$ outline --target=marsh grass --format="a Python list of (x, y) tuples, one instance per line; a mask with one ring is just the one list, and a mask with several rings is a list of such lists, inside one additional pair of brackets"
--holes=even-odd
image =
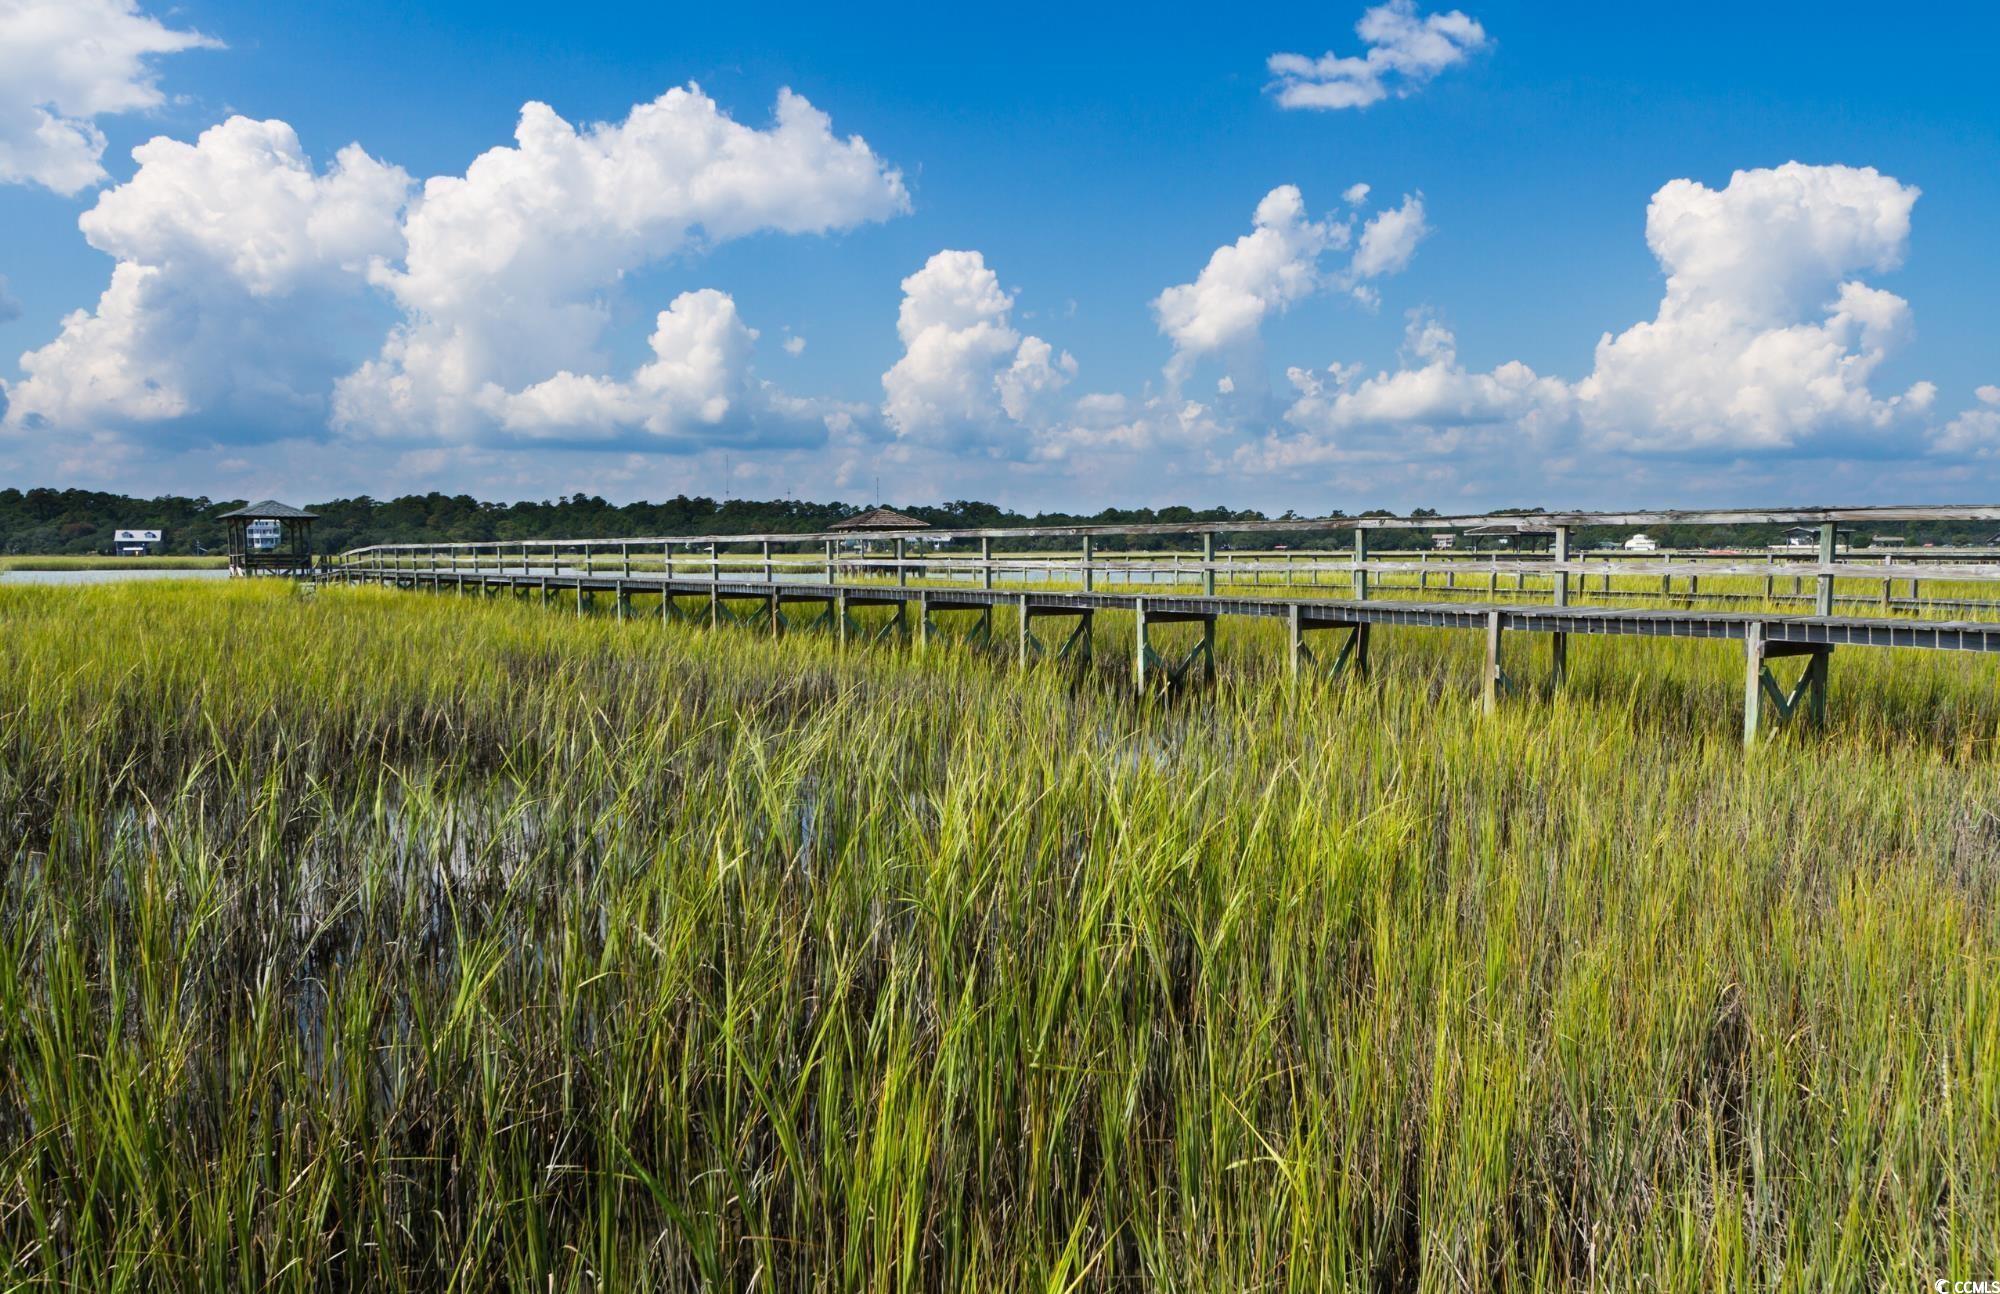
[(1368, 687), (1284, 686), (1277, 627), (1226, 625), (1217, 688), (1155, 703), (1130, 697), (1130, 620), (1102, 614), (1092, 671), (1015, 671), (1002, 653), (878, 648), (555, 613), (518, 601), (259, 584), (0, 589), (0, 815), (9, 840), (0, 906), (0, 1287), (315, 1289), (1902, 1289), (2000, 1270), (2000, 959), (1995, 950), (1997, 672), (1972, 656), (1839, 651), (1830, 730), (1740, 751), (1741, 651), (1692, 641), (1572, 640), (1570, 688), (1478, 715), (1474, 634), (1380, 632)]

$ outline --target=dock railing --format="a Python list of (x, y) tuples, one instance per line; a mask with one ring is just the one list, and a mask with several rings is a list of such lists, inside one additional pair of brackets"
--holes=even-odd
[[(1930, 521), (2000, 522), (2000, 506), (1969, 505), (1347, 518), (864, 532), (783, 533), (371, 545), (340, 554), (331, 561), (331, 576), (516, 574), (522, 577), (747, 580), (763, 582), (885, 582), (903, 586), (1098, 590), (1113, 587), (1168, 591), (1288, 588), (1303, 596), (1483, 598), (1568, 605), (1572, 597), (1668, 605), (1788, 603), (1828, 616), (1838, 607), (1899, 611), (2000, 609), (2000, 588), (1990, 598), (1947, 586), (2000, 584), (2000, 548), (1855, 548), (1841, 541), (1847, 527)], [(1815, 543), (1711, 549), (1578, 550), (1573, 538), (1580, 529), (1683, 526), (1812, 528)], [(1372, 541), (1400, 534), (1465, 536), (1474, 531), (1485, 548), (1391, 548)], [(1339, 545), (1290, 549), (1257, 547), (1258, 537), (1277, 535)]]
[[(1525, 634), (1547, 639), (1550, 687), (1563, 686), (1572, 635), (1727, 640), (1743, 644), (1744, 740), (1754, 745), (1767, 709), (1780, 721), (1824, 719), (1833, 649), (1852, 646), (2000, 654), (2000, 561), (1990, 549), (1844, 549), (1842, 526), (1920, 521), (2000, 521), (2000, 507), (1956, 506), (1298, 520), (993, 529), (730, 535), (375, 545), (342, 552), (313, 578), (433, 590), (564, 598), (583, 616), (605, 595), (621, 620), (639, 597), (656, 598), (659, 618), (761, 627), (772, 633), (823, 626), (844, 643), (856, 635), (933, 642), (958, 618), (962, 640), (999, 646), (996, 610), (1012, 618), (1013, 650), (1023, 668), (1038, 659), (1089, 662), (1099, 613), (1127, 614), (1134, 626), (1132, 676), (1141, 693), (1216, 676), (1216, 623), (1225, 616), (1285, 623), (1290, 676), (1367, 677), (1374, 628), (1458, 629), (1483, 636), (1482, 701), (1489, 712), (1525, 678), (1505, 658), (1503, 640)], [(1759, 526), (1790, 525), (1811, 543), (1759, 548), (1576, 553), (1577, 531), (1592, 527)], [(1476, 537), (1497, 546), (1485, 552), (1377, 544), (1399, 530)], [(1195, 642), (1169, 649), (1155, 633), (1172, 624), (1199, 626)], [(1297, 551), (1250, 547), (1261, 535), (1327, 542)], [(1771, 665), (1789, 657), (1804, 668), (1781, 684)], [(1036, 636), (1051, 621), (1071, 626), (1060, 642)], [(871, 607), (887, 618), (866, 628), (850, 613)]]

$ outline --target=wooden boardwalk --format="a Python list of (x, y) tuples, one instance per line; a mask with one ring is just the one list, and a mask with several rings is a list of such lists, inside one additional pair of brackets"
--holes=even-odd
[[(1462, 630), (1483, 635), (1482, 695), (1489, 712), (1510, 685), (1510, 635), (1547, 635), (1551, 681), (1561, 684), (1570, 635), (1727, 640), (1745, 644), (1744, 740), (1755, 743), (1767, 719), (1824, 718), (1833, 648), (1845, 646), (2000, 652), (2000, 623), (1930, 621), (1854, 616), (1785, 616), (1711, 610), (1383, 600), (971, 589), (605, 574), (526, 572), (492, 568), (414, 571), (358, 563), (327, 572), (322, 578), (464, 593), (511, 593), (572, 605), (581, 613), (603, 595), (620, 618), (635, 615), (634, 596), (656, 598), (661, 619), (753, 626), (776, 634), (796, 629), (825, 629), (844, 642), (862, 633), (852, 613), (865, 607), (888, 608), (893, 614), (872, 636), (876, 641), (894, 634), (924, 643), (941, 634), (946, 617), (973, 616), (957, 636), (994, 643), (993, 610), (1013, 612), (1015, 653), (1023, 666), (1045, 657), (1088, 660), (1097, 612), (1126, 613), (1134, 620), (1134, 676), (1139, 689), (1170, 688), (1215, 675), (1215, 624), (1228, 616), (1286, 624), (1290, 672), (1366, 675), (1373, 628), (1385, 626)], [(1176, 655), (1163, 655), (1151, 630), (1169, 623), (1196, 624), (1201, 631), (1193, 646)], [(1769, 662), (1787, 656), (1803, 657), (1803, 668), (1790, 686), (1779, 683)], [(1059, 639), (1044, 640), (1042, 630), (1051, 622), (1068, 622)]]
[[(1835, 647), (1870, 647), (1959, 652), (2000, 652), (2000, 599), (1922, 596), (1922, 584), (2000, 583), (2000, 567), (1985, 550), (1895, 550), (1871, 559), (1841, 549), (1842, 527), (1940, 520), (2000, 523), (2000, 507), (1982, 506), (1733, 510), (1147, 524), (1130, 526), (648, 537), (629, 539), (372, 546), (340, 554), (316, 578), (458, 592), (506, 592), (572, 602), (579, 613), (605, 595), (621, 618), (632, 614), (634, 596), (654, 597), (662, 619), (752, 625), (775, 633), (817, 626), (845, 641), (861, 633), (854, 610), (886, 607), (891, 615), (871, 635), (929, 641), (955, 620), (959, 638), (994, 642), (994, 610), (1012, 612), (1017, 660), (1089, 658), (1098, 612), (1132, 616), (1134, 676), (1142, 692), (1215, 676), (1215, 624), (1228, 616), (1285, 624), (1290, 673), (1366, 674), (1373, 629), (1394, 626), (1466, 631), (1483, 636), (1482, 695), (1489, 711), (1509, 687), (1509, 644), (1523, 634), (1547, 637), (1549, 677), (1561, 684), (1571, 635), (1709, 639), (1743, 643), (1744, 742), (1755, 743), (1767, 720), (1824, 719)], [(1818, 541), (1809, 549), (1581, 555), (1572, 550), (1578, 528), (1791, 525)], [(1549, 543), (1546, 554), (1433, 556), (1422, 549), (1373, 552), (1370, 538), (1395, 531), (1451, 532)], [(1352, 548), (1250, 558), (1218, 552), (1219, 540), (1277, 534), (1321, 536)], [(1219, 595), (1217, 586), (1271, 575), (1347, 586), (1348, 597)], [(1165, 655), (1152, 631), (1172, 622), (1200, 627), (1193, 646)], [(1434, 599), (1468, 573), (1485, 579), (1484, 600)], [(1572, 597), (1670, 602), (1667, 606), (1575, 605)], [(1789, 656), (1803, 661), (1791, 684), (1780, 684), (1771, 663)], [(1716, 588), (1717, 580), (1761, 580), (1761, 592)], [(1993, 614), (1994, 621), (1938, 618), (1944, 609)], [(941, 545), (975, 544), (978, 555), (937, 552)], [(1811, 604), (1811, 614), (1773, 613), (1779, 604)], [(1060, 539), (1081, 551), (1053, 555), (1043, 546)], [(1660, 580), (1658, 592), (1628, 587), (1635, 577)], [(1390, 590), (1386, 577), (1404, 575), (1412, 583)], [(1859, 605), (1877, 615), (1834, 614)], [(1001, 588), (1007, 582), (1071, 586)]]

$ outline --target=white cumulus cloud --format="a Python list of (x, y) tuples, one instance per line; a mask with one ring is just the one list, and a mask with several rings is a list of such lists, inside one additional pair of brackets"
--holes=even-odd
[(654, 358), (625, 381), (565, 370), (516, 392), (489, 383), (477, 400), (505, 434), (528, 441), (554, 441), (568, 444), (628, 440), (630, 433), (642, 430), (650, 447), (684, 451), (712, 447), (751, 447), (809, 443), (823, 437), (826, 410), (784, 394), (753, 376), (750, 363), (758, 332), (742, 323), (733, 298), (713, 288), (679, 294), (657, 317), (650, 343)]
[(825, 233), (891, 217), (910, 209), (903, 181), (858, 137), (838, 138), (824, 113), (790, 91), (780, 92), (772, 124), (762, 130), (735, 122), (697, 87), (688, 85), (635, 108), (623, 122), (576, 128), (539, 102), (522, 109), (514, 146), (495, 148), (475, 159), (464, 175), (431, 178), (406, 219), (407, 254), (401, 267), (383, 265), (374, 277), (407, 313), (378, 356), (341, 382), (335, 398), (336, 426), (368, 434), (474, 436), (488, 429), (489, 388), (519, 392), (560, 372), (596, 373), (605, 367), (597, 348), (609, 318), (604, 297), (625, 274), (665, 257), (759, 232)]
[(2000, 386), (1985, 384), (1975, 389), (1976, 405), (1959, 413), (1932, 437), (1932, 451), (1943, 455), (1990, 458), (2000, 453)]
[(0, 182), (37, 184), (68, 196), (105, 179), (101, 159), (107, 144), (95, 118), (153, 108), (164, 102), (151, 62), (154, 57), (219, 43), (199, 33), (173, 30), (140, 12), (134, 0), (0, 0)]
[[(1920, 427), (1935, 402), (1935, 388), (1922, 380), (1897, 394), (1877, 395), (1869, 381), (1911, 326), (1908, 302), (1855, 276), (1896, 268), (1906, 251), (1917, 190), (1871, 169), (1793, 164), (1738, 173), (1719, 191), (1685, 178), (1662, 186), (1648, 208), (1647, 239), (1666, 274), (1666, 289), (1655, 318), (1599, 340), (1592, 371), (1572, 384), (1513, 361), (1483, 372), (1462, 367), (1452, 335), (1428, 315), (1414, 315), (1400, 366), (1363, 378), (1360, 365), (1289, 372), (1297, 394), (1285, 416), (1294, 435), (1270, 435), (1256, 453), (1282, 466), (1386, 448), (1401, 431), (1401, 453), (1426, 445), (1459, 447), (1472, 429), (1543, 441), (1574, 434), (1581, 453), (1728, 455), (1837, 443), (1887, 443)], [(1937, 453), (1975, 452), (1999, 412), (1984, 401), (1932, 437)], [(1420, 206), (1412, 219), (1384, 220), (1374, 257), (1365, 230), (1356, 263), (1399, 265), (1411, 230), (1422, 228)]]
[(1408, 96), (1446, 69), (1463, 62), (1490, 42), (1482, 25), (1459, 10), (1420, 16), (1413, 0), (1391, 0), (1365, 10), (1355, 29), (1365, 48), (1357, 55), (1326, 54), (1317, 58), (1291, 53), (1273, 54), (1268, 60), (1280, 106), (1293, 109), (1342, 109), (1366, 107), (1392, 95)]
[(1903, 261), (1918, 191), (1870, 168), (1793, 164), (1739, 172), (1720, 190), (1684, 178), (1657, 191), (1648, 208), (1647, 240), (1668, 278), (1657, 316), (1597, 343), (1594, 371), (1577, 386), (1581, 419), (1601, 446), (1641, 451), (1778, 450), (1823, 433), (1881, 432), (1929, 408), (1935, 391), (1927, 382), (1886, 398), (1875, 395), (1868, 383), (1892, 347), (1910, 332), (1909, 306), (1903, 299), (1852, 276), (1894, 269)]
[(325, 341), (329, 312), (362, 292), (367, 265), (401, 247), (398, 215), (410, 187), (407, 175), (350, 144), (327, 170), (318, 173), (286, 123), (235, 117), (205, 131), (193, 145), (159, 137), (133, 150), (139, 168), (131, 181), (105, 192), (78, 221), (88, 243), (116, 259), (110, 282), (93, 310), (70, 313), (54, 341), (21, 357), (24, 378), (10, 389), (9, 426), (81, 432), (209, 412), (220, 435), (263, 421), (263, 435), (295, 434), (324, 427), (325, 394), (338, 369)]
[(1489, 372), (1468, 371), (1458, 362), (1456, 337), (1426, 311), (1412, 311), (1406, 331), (1402, 367), (1363, 378), (1361, 366), (1335, 366), (1323, 373), (1294, 367), (1287, 374), (1298, 395), (1284, 416), (1304, 437), (1269, 437), (1255, 455), (1289, 465), (1369, 448), (1418, 449), (1418, 440), (1395, 438), (1412, 430), (1426, 436), (1481, 427), (1541, 433), (1558, 429), (1568, 417), (1572, 397), (1568, 386), (1558, 379), (1539, 376), (1526, 365), (1510, 361)]
[(1076, 374), (1077, 361), (1036, 336), (1022, 336), (1009, 321), (1014, 301), (978, 251), (946, 250), (934, 254), (920, 270), (904, 279), (897, 328), (905, 352), (883, 376), (885, 420), (899, 438), (1007, 454), (1021, 449), (1020, 426), (1033, 420), (1044, 403)]
[[(1347, 290), (1372, 306), (1374, 296), (1365, 281), (1402, 271), (1427, 230), (1421, 196), (1407, 195), (1399, 207), (1377, 213), (1363, 224), (1360, 243), (1347, 267), (1324, 266), (1326, 257), (1355, 245), (1352, 219), (1310, 219), (1299, 188), (1284, 184), (1270, 191), (1255, 208), (1252, 232), (1216, 249), (1193, 282), (1167, 288), (1151, 303), (1160, 329), (1175, 346), (1166, 374), (1174, 384), (1184, 379), (1197, 361), (1210, 355), (1241, 356), (1252, 350), (1264, 321), (1325, 288)], [(1365, 197), (1364, 184), (1348, 189), (1350, 201), (1358, 191)]]

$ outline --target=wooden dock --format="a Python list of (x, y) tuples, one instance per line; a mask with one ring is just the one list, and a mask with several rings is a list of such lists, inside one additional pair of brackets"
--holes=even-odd
[[(1967, 652), (2000, 652), (2000, 599), (1922, 597), (1922, 582), (2000, 583), (2000, 564), (1976, 554), (1898, 552), (1875, 562), (1841, 558), (1834, 535), (1840, 522), (1945, 519), (2000, 520), (2000, 508), (1956, 507), (1401, 519), (1379, 518), (1107, 528), (1073, 527), (921, 533), (926, 544), (978, 542), (979, 555), (911, 554), (909, 533), (721, 536), (368, 547), (341, 554), (317, 574), (321, 580), (472, 593), (510, 592), (587, 609), (604, 596), (620, 618), (634, 614), (633, 597), (654, 598), (664, 620), (747, 625), (771, 632), (822, 628), (845, 642), (862, 632), (852, 613), (872, 606), (892, 613), (871, 636), (928, 642), (952, 626), (956, 637), (995, 644), (994, 610), (1012, 612), (1015, 656), (1023, 667), (1041, 658), (1088, 660), (1098, 612), (1132, 616), (1134, 677), (1140, 690), (1180, 687), (1215, 675), (1215, 625), (1229, 616), (1285, 624), (1290, 672), (1365, 675), (1377, 626), (1461, 630), (1483, 637), (1482, 697), (1490, 711), (1511, 686), (1512, 645), (1522, 634), (1547, 637), (1549, 680), (1561, 685), (1571, 635), (1726, 640), (1744, 644), (1744, 739), (1754, 744), (1768, 721), (1824, 719), (1833, 648), (1849, 646)], [(1821, 542), (1809, 556), (1650, 554), (1579, 560), (1570, 553), (1569, 531), (1583, 525), (1668, 525), (1690, 520), (1711, 524), (1779, 522), (1817, 525)], [(1419, 552), (1371, 554), (1368, 536), (1381, 530), (1492, 526), (1529, 521), (1553, 539), (1548, 554), (1438, 560)], [(1350, 531), (1352, 556), (1287, 554), (1281, 563), (1217, 553), (1217, 536), (1259, 531)], [(1336, 580), (1347, 596), (1223, 596), (1216, 588), (1251, 575)], [(1103, 540), (1137, 538), (1200, 545), (1199, 557), (1177, 551), (1102, 552)], [(1194, 645), (1167, 655), (1152, 635), (1158, 625), (1198, 625)], [(1431, 595), (1458, 592), (1456, 575), (1469, 569), (1487, 581), (1483, 601)], [(1005, 544), (1078, 540), (1078, 553), (1006, 552)], [(1571, 597), (1652, 599), (1668, 606), (1579, 605)], [(1714, 589), (1717, 578), (1763, 580), (1762, 593)], [(1779, 683), (1772, 661), (1800, 657), (1801, 667), (1790, 684)], [(1994, 614), (1992, 622), (1924, 614), (1949, 608)], [(1633, 577), (1659, 578), (1660, 592), (1610, 587)], [(1812, 614), (1774, 614), (1770, 603), (1812, 603)], [(1190, 583), (1194, 588), (1134, 591), (1137, 585)], [(1388, 576), (1416, 575), (1413, 586), (1388, 587)], [(1439, 567), (1449, 567), (1447, 588), (1431, 587)], [(1009, 580), (1070, 587), (1002, 588)], [(1746, 601), (1764, 602), (1762, 611), (1727, 610)], [(1877, 614), (1834, 614), (1856, 604)], [(1855, 594), (1856, 580), (1880, 594)]]

